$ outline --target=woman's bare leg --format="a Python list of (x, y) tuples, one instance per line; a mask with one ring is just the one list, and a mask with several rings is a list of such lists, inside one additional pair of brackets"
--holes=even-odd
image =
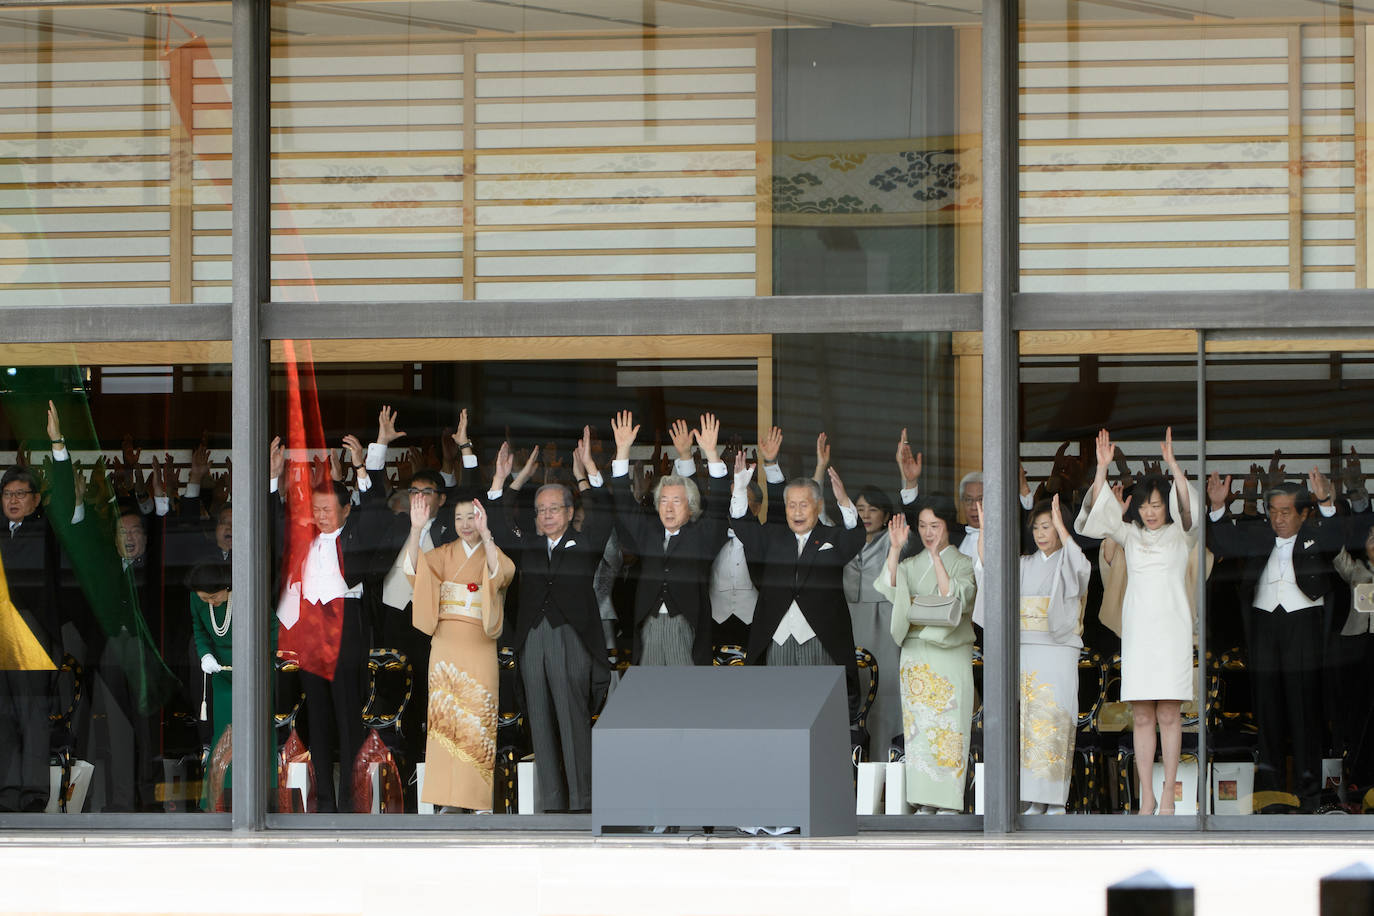
[(1140, 807), (1139, 813), (1143, 815), (1155, 814), (1156, 804), (1152, 783), (1153, 764), (1156, 747), (1156, 722), (1155, 703), (1151, 701), (1135, 701), (1131, 702), (1133, 718), (1133, 741), (1136, 768), (1139, 782)]
[(1173, 814), (1175, 809), (1175, 787), (1180, 759), (1182, 742), (1181, 701), (1175, 700), (1161, 700), (1156, 702), (1156, 714), (1160, 735), (1160, 745), (1164, 771), (1162, 793), (1159, 809), (1160, 815)]

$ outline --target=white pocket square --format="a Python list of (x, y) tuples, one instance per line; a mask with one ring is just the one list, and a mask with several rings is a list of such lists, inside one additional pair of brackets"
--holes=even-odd
[(1315, 540), (1310, 539), (1303, 542), (1303, 549), (1307, 549), (1312, 547), (1315, 543)]
[(563, 545), (565, 549), (570, 548), (576, 545), (576, 540), (569, 540)]
[(834, 545), (828, 542), (823, 544), (819, 547), (819, 551), (823, 551), (833, 549)]

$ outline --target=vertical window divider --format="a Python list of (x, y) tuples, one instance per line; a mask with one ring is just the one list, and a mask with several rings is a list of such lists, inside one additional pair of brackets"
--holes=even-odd
[(1198, 701), (1197, 761), (1198, 771), (1197, 788), (1198, 822), (1200, 829), (1207, 830), (1209, 821), (1208, 802), (1211, 791), (1211, 776), (1208, 761), (1208, 687), (1210, 680), (1207, 652), (1207, 602), (1208, 586), (1206, 533), (1209, 522), (1206, 484), (1207, 436), (1206, 387), (1206, 329), (1199, 329), (1196, 336), (1196, 409), (1197, 423), (1196, 444), (1199, 490), (1202, 504), (1193, 511), (1199, 511), (1200, 543), (1197, 560), (1198, 565), (1195, 588), (1195, 600), (1198, 611), (1196, 627), (1198, 671), (1196, 689)]

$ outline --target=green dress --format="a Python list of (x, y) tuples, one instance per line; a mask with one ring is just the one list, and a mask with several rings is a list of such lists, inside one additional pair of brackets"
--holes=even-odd
[[(228, 668), (232, 663), (232, 628), (229, 621), (232, 616), (232, 592), (226, 605), (213, 609), (192, 590), (189, 596), (194, 641), (198, 659), (207, 654), (212, 655), (219, 664)], [(231, 721), (232, 705), (232, 671), (226, 670), (208, 676), (208, 687), (206, 694), (212, 728), (211, 750), (215, 748)], [(225, 787), (231, 785), (226, 772)], [(208, 793), (208, 779), (205, 787)]]
[(907, 614), (913, 596), (937, 594), (936, 576), (928, 550), (900, 562), (896, 574), (896, 587), (890, 585), (885, 564), (873, 586), (892, 603), (891, 635), (900, 647), (899, 686), (904, 734), (907, 800), (912, 804), (963, 811), (974, 702), (972, 651), (975, 636), (971, 621), (976, 586), (972, 561), (950, 545), (940, 555), (950, 579), (952, 596), (960, 603), (961, 615), (955, 627), (910, 625)]

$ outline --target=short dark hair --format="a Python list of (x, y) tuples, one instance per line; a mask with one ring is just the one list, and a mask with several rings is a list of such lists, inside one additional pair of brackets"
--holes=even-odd
[(311, 491), (316, 494), (332, 494), (336, 499), (341, 508), (347, 506), (351, 503), (351, 494), (347, 487), (338, 481), (331, 480), (320, 484)]
[(211, 593), (232, 587), (232, 575), (230, 567), (222, 561), (200, 563), (193, 567), (187, 577), (187, 585), (190, 590)]
[[(939, 519), (945, 523), (951, 545), (957, 545), (962, 539), (966, 528), (958, 522), (955, 501), (947, 494), (936, 492), (920, 498), (913, 507), (913, 513), (919, 524), (919, 514), (928, 509)], [(925, 548), (916, 537), (916, 549), (918, 553)]]
[(1293, 495), (1295, 509), (1299, 512), (1307, 511), (1313, 507), (1312, 493), (1304, 486), (1293, 482), (1283, 481), (1265, 490), (1264, 495), (1264, 504), (1267, 511), (1271, 506), (1273, 497), (1280, 495)]
[(432, 468), (424, 468), (415, 472), (412, 476), (410, 482), (410, 486), (414, 487), (418, 481), (425, 481), (430, 483), (442, 494), (446, 489), (446, 485), (440, 473)]
[(1138, 480), (1123, 514), (1123, 519), (1128, 522), (1143, 527), (1143, 523), (1140, 518), (1139, 506), (1157, 493), (1160, 497), (1165, 509), (1165, 524), (1174, 522), (1170, 508), (1171, 483), (1161, 474), (1150, 473)]
[(863, 498), (869, 505), (882, 511), (890, 518), (894, 513), (894, 505), (889, 495), (881, 489), (872, 485), (863, 485), (857, 492), (854, 499)]
[(1021, 547), (1021, 555), (1028, 556), (1038, 552), (1034, 542), (1033, 530), (1036, 522), (1040, 517), (1048, 515), (1052, 517), (1053, 511), (1053, 504), (1052, 499), (1042, 499), (1034, 504), (1025, 517), (1023, 528), (1023, 537)]
[(25, 483), (36, 492), (41, 491), (41, 486), (37, 477), (30, 468), (20, 465), (16, 465), (9, 468), (0, 479), (0, 490), (11, 483), (17, 481)]

